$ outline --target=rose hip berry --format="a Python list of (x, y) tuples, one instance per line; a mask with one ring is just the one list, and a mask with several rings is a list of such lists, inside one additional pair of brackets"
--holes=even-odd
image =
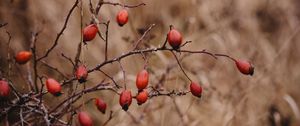
[(4, 80), (0, 80), (0, 97), (7, 97), (8, 96), (10, 92), (10, 88), (8, 82)]
[(132, 97), (131, 92), (130, 90), (126, 90), (122, 91), (122, 92), (119, 99), (119, 103), (124, 111), (127, 111), (132, 101)]
[(202, 94), (202, 88), (199, 84), (195, 82), (191, 82), (190, 86), (190, 90), (193, 95), (200, 98)]
[(128, 22), (128, 13), (126, 9), (122, 9), (124, 10), (119, 11), (116, 18), (118, 25), (122, 27), (124, 25)]
[(84, 42), (93, 40), (95, 37), (98, 31), (98, 28), (96, 24), (91, 24), (87, 26), (83, 29), (83, 40)]
[(148, 84), (149, 79), (149, 75), (147, 71), (148, 70), (143, 69), (145, 70), (143, 70), (137, 74), (136, 81), (136, 85), (138, 89), (138, 90), (142, 90), (146, 88)]
[(168, 42), (172, 48), (177, 49), (179, 48), (182, 42), (182, 36), (180, 32), (179, 32), (175, 29), (171, 28), (171, 29), (168, 34), (167, 37)]
[(254, 68), (250, 63), (250, 62), (242, 60), (236, 60), (235, 62), (237, 67), (240, 72), (246, 75), (251, 75), (251, 77), (254, 73)]
[(48, 78), (46, 81), (46, 85), (48, 92), (49, 92), (55, 96), (60, 96), (62, 94), (61, 91), (61, 86), (56, 80), (52, 78)]
[(28, 62), (31, 58), (32, 57), (32, 53), (28, 51), (20, 51), (15, 57), (16, 62), (20, 64), (24, 64)]
[(137, 96), (136, 95), (137, 104), (140, 105), (146, 102), (148, 98), (148, 92), (146, 90), (142, 90), (144, 91), (139, 92)]
[(95, 102), (95, 106), (96, 105), (98, 110), (104, 114), (105, 114), (106, 109), (107, 105), (106, 104), (102, 99), (98, 98), (96, 98)]
[(76, 77), (79, 83), (81, 83), (86, 82), (88, 74), (88, 73), (87, 69), (85, 65), (82, 65), (78, 66), (78, 67), (76, 71)]
[(79, 122), (81, 126), (92, 126), (93, 124), (91, 117), (87, 114), (89, 113), (83, 112), (79, 112), (78, 117)]

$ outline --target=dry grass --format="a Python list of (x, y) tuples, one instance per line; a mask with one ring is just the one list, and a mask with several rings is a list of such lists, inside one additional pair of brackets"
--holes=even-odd
[[(288, 121), (289, 124), (282, 124), (282, 126), (300, 126), (299, 112), (300, 98), (300, 55), (299, 30), (300, 2), (296, 0), (176, 0), (169, 1), (160, 0), (143, 0), (147, 6), (129, 10), (130, 16), (129, 24), (121, 28), (115, 23), (115, 16), (120, 7), (106, 6), (100, 10), (100, 21), (111, 20), (109, 43), (109, 57), (112, 58), (123, 53), (131, 47), (132, 42), (140, 36), (137, 32), (137, 28), (145, 28), (154, 22), (156, 26), (151, 33), (155, 38), (146, 42), (153, 46), (157, 46), (164, 41), (169, 25), (173, 25), (183, 33), (185, 40), (190, 40), (194, 42), (183, 48), (191, 50), (199, 50), (206, 49), (212, 52), (228, 54), (234, 57), (250, 60), (255, 65), (255, 73), (253, 77), (241, 75), (231, 61), (221, 58), (216, 60), (204, 55), (193, 55), (185, 57), (182, 63), (191, 78), (202, 83), (205, 89), (202, 99), (198, 99), (190, 95), (179, 97), (160, 97), (151, 99), (147, 104), (138, 107), (134, 101), (129, 111), (137, 122), (127, 113), (121, 110), (118, 103), (118, 96), (110, 92), (98, 92), (84, 97), (86, 100), (89, 96), (96, 97), (103, 97), (108, 103), (108, 109), (114, 111), (112, 120), (107, 125), (187, 125), (196, 126), (200, 125), (207, 126), (261, 126), (268, 125), (275, 126), (270, 121), (270, 117), (280, 117), (280, 121)], [(0, 0), (0, 21), (10, 23), (5, 27), (13, 36), (11, 46), (15, 53), (20, 50), (29, 49), (30, 33), (38, 29), (43, 29), (37, 41), (38, 51), (42, 54), (50, 46), (62, 25), (68, 10), (72, 6), (73, 0), (64, 1), (60, 0), (15, 0), (11, 3), (7, 0)], [(66, 31), (59, 42), (58, 46), (46, 61), (70, 76), (73, 67), (58, 55), (62, 52), (71, 57), (75, 56), (76, 46), (80, 39), (80, 21), (79, 8), (71, 17)], [(81, 60), (91, 67), (104, 60), (104, 43), (98, 38), (83, 48), (83, 53)], [(176, 63), (169, 53), (158, 53), (152, 55), (150, 59), (150, 67), (152, 71), (151, 84), (157, 83), (157, 79), (165, 70), (167, 66)], [(127, 82), (130, 87), (134, 87), (135, 75), (143, 66), (143, 59), (139, 56), (133, 56), (122, 61), (127, 74)], [(182, 90), (186, 88), (188, 81), (177, 66), (168, 75), (169, 79), (165, 85), (167, 90)], [(1, 70), (7, 70), (6, 58), (7, 50), (5, 29), (0, 28), (1, 58)], [(107, 119), (109, 114), (103, 115), (96, 111), (92, 104), (88, 104), (83, 108), (90, 112), (98, 126)], [(122, 76), (118, 64), (107, 65), (104, 70), (121, 82)], [(19, 84), (19, 89), (26, 88), (22, 83), (21, 74), (26, 75), (28, 65), (22, 66), (20, 72), (13, 72), (12, 77), (15, 83)], [(90, 75), (88, 85), (92, 85), (100, 81), (104, 76), (99, 72)], [(84, 0), (84, 23), (88, 23), (90, 19), (88, 8), (88, 1)], [(45, 67), (39, 66), (44, 74), (55, 75), (54, 71), (46, 71)], [(50, 106), (53, 101), (53, 96), (47, 96)], [(139, 0), (129, 1), (129, 3), (139, 3)], [(174, 101), (179, 106), (177, 111)], [(83, 99), (76, 104), (83, 103)], [(100, 30), (105, 31), (104, 26)]]

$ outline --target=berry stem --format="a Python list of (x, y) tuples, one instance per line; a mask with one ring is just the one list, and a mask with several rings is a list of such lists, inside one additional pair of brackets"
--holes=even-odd
[(191, 83), (192, 81), (188, 76), (181, 65), (179, 60), (176, 55), (173, 51), (171, 51), (175, 58), (181, 70), (184, 74), (190, 81)]

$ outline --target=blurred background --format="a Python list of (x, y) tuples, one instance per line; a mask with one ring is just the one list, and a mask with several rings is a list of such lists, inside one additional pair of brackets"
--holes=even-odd
[[(189, 40), (193, 41), (182, 49), (189, 50), (201, 50), (205, 49), (209, 52), (227, 54), (235, 58), (248, 60), (253, 63), (255, 69), (254, 76), (247, 76), (240, 73), (233, 62), (225, 58), (214, 59), (210, 56), (198, 54), (189, 55), (177, 54), (182, 59), (181, 63), (189, 76), (195, 81), (199, 82), (205, 89), (201, 99), (194, 97), (190, 94), (183, 96), (167, 97), (163, 96), (150, 99), (145, 105), (138, 106), (134, 100), (127, 113), (122, 110), (118, 103), (118, 95), (110, 91), (100, 91), (86, 95), (74, 105), (79, 105), (91, 97), (101, 97), (108, 105), (108, 112), (104, 115), (98, 111), (92, 102), (80, 108), (91, 114), (96, 125), (101, 125), (109, 118), (109, 111), (113, 110), (113, 119), (107, 124), (120, 126), (135, 125), (153, 125), (170, 126), (174, 125), (205, 126), (300, 126), (300, 115), (299, 111), (300, 103), (300, 39), (299, 35), (300, 0), (171, 0), (167, 1), (159, 0), (109, 0), (109, 1), (132, 5), (143, 2), (147, 5), (129, 10), (129, 22), (123, 27), (119, 27), (115, 20), (116, 13), (123, 8), (119, 6), (103, 5), (97, 18), (102, 22), (110, 20), (109, 33), (108, 57), (111, 59), (130, 50), (133, 44), (141, 35), (139, 31), (148, 27), (152, 24), (156, 24), (140, 48), (155, 47), (162, 45), (171, 24), (182, 33), (184, 42)], [(0, 28), (0, 67), (2, 72), (7, 73), (9, 65), (7, 59), (8, 50), (6, 29), (12, 36), (10, 46), (11, 50), (15, 53), (22, 50), (30, 50), (31, 33), (40, 31), (37, 41), (37, 49), (39, 57), (52, 45), (57, 34), (62, 27), (66, 17), (75, 0), (0, 0), (0, 23), (9, 23), (4, 27)], [(81, 33), (80, 22), (80, 10), (77, 6), (71, 17), (66, 29), (54, 51), (44, 61), (57, 68), (68, 77), (72, 76), (72, 65), (60, 55), (62, 53), (71, 58), (75, 57)], [(150, 85), (155, 85), (163, 74), (167, 72), (167, 67), (171, 68), (167, 75), (167, 79), (164, 84), (164, 89), (170, 91), (174, 90), (178, 91), (187, 90), (189, 82), (181, 72), (174, 58), (169, 52), (158, 52), (149, 54)], [(97, 36), (95, 40), (82, 47), (83, 51), (80, 59), (89, 69), (104, 61), (104, 51), (105, 43)], [(144, 61), (140, 55), (135, 55), (122, 60), (122, 64), (126, 73), (126, 82), (135, 95), (135, 79), (136, 73), (143, 69)], [(10, 78), (18, 89), (22, 92), (26, 92), (28, 88), (24, 80), (31, 72), (32, 62), (22, 66), (13, 64)], [(115, 78), (119, 84), (123, 84), (123, 76), (118, 63), (113, 63), (101, 68)], [(64, 77), (40, 63), (39, 68), (39, 74), (50, 76), (62, 81)], [(87, 86), (93, 86), (106, 77), (99, 72), (93, 72), (88, 78)], [(83, 0), (83, 24), (88, 25), (91, 19), (88, 0)], [(49, 108), (66, 97), (54, 97), (48, 94), (45, 98)], [(105, 33), (105, 25), (99, 25), (101, 32)], [(92, 0), (95, 6), (98, 0)]]

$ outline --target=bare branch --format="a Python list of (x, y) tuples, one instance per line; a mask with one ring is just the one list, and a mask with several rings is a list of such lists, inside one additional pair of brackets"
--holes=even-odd
[(39, 61), (47, 57), (53, 49), (57, 46), (58, 42), (58, 41), (65, 30), (69, 21), (71, 15), (74, 10), (79, 2), (79, 0), (76, 0), (74, 4), (68, 13), (67, 17), (62, 28), (59, 33), (58, 33), (56, 38), (52, 46), (48, 49), (47, 50), (45, 54), (36, 60)]

